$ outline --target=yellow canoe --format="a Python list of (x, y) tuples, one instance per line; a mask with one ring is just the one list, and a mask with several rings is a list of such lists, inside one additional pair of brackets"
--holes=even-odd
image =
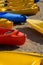
[(0, 52), (0, 65), (43, 65), (43, 55), (31, 53), (25, 52), (9, 52), (11, 51), (7, 52), (9, 51), (5, 52), (1, 51), (3, 52)]
[(34, 0), (6, 0), (9, 2), (7, 3), (6, 1), (7, 6), (6, 7), (7, 11), (10, 10), (15, 13), (22, 14), (36, 14), (38, 12), (38, 8), (37, 4), (34, 4)]
[(12, 2), (8, 3), (7, 2), (7, 6), (2, 6), (4, 7), (0, 6), (0, 12), (4, 11), (8, 11), (20, 14), (36, 14), (39, 10), (38, 6), (36, 6), (38, 5), (31, 2), (27, 3), (29, 1), (21, 3), (19, 1), (19, 5), (18, 3), (13, 4)]
[(33, 3), (34, 3), (34, 0), (0, 0), (0, 4), (7, 4), (7, 5), (15, 7), (16, 5), (16, 7), (21, 6), (21, 7), (26, 4)]
[(38, 6), (36, 5), (38, 4), (33, 4), (29, 3), (29, 5), (25, 6), (21, 6), (15, 7), (11, 6), (7, 6), (6, 8), (7, 12), (8, 10), (15, 13), (22, 14), (36, 14), (39, 10)]
[(12, 29), (13, 27), (13, 22), (10, 21), (6, 19), (1, 18), (0, 21), (0, 27), (2, 27)]
[(18, 4), (22, 3), (20, 4), (25, 3), (34, 3), (34, 0), (7, 0), (7, 3), (13, 2), (11, 3), (16, 4), (18, 3)]
[(39, 20), (29, 19), (27, 19), (27, 23), (34, 29), (41, 33), (42, 35), (43, 33), (43, 21)]

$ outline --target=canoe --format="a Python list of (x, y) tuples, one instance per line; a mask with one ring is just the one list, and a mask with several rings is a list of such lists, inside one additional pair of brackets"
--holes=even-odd
[(3, 28), (1, 26), (0, 31), (0, 44), (4, 44), (7, 45), (5, 44), (10, 45), (19, 46), (24, 44), (26, 39), (26, 35), (24, 33), (17, 31), (19, 30), (14, 30)]
[(13, 22), (10, 21), (6, 19), (2, 18), (0, 20), (0, 27), (11, 29), (13, 28)]
[(24, 15), (11, 13), (9, 12), (0, 12), (0, 18), (4, 18), (14, 22), (17, 23), (22, 23), (20, 22), (25, 23), (26, 21), (26, 16)]
[(11, 1), (7, 3), (5, 3), (6, 5), (4, 6), (10, 6), (17, 7), (21, 7), (29, 5), (29, 3), (33, 4), (34, 2), (34, 0), (17, 0), (19, 1), (15, 0), (17, 1)]
[(35, 3), (41, 1), (39, 0), (34, 0)]
[(10, 2), (14, 4), (19, 4), (17, 5), (21, 4), (30, 3), (34, 3), (34, 0), (8, 0), (4, 2), (10, 3)]
[[(34, 3), (34, 0), (2, 0), (1, 2), (0, 0), (0, 5), (4, 6), (10, 5), (11, 7), (11, 5), (15, 7), (16, 5), (16, 7), (21, 6), (21, 7), (26, 4), (33, 3)], [(3, 4), (4, 5), (2, 5), (2, 4)]]
[(20, 7), (22, 6), (17, 7), (9, 6), (6, 7), (6, 11), (15, 13), (20, 14), (31, 14), (29, 15), (36, 14), (39, 10), (39, 6), (38, 8), (37, 4), (31, 4), (30, 2), (30, 4), (26, 6), (27, 5)]
[(39, 20), (29, 19), (27, 19), (27, 23), (34, 29), (42, 34), (43, 34), (43, 21)]
[(37, 4), (35, 4), (29, 3), (28, 5), (18, 6), (14, 5), (16, 6), (11, 6), (9, 5), (4, 7), (0, 7), (0, 12), (6, 12), (6, 11), (15, 13), (20, 14), (30, 14), (28, 15), (36, 14), (39, 10), (39, 8)]
[(0, 1), (0, 3), (6, 2), (4, 3), (10, 2), (8, 3), (13, 2), (14, 4), (18, 2), (18, 4), (25, 2), (30, 3), (34, 3), (35, 1), (35, 3), (40, 1), (38, 0), (17, 0), (19, 1), (15, 0), (16, 1), (12, 0), (9, 0), (5, 1)]
[(29, 53), (27, 52), (28, 53), (24, 52), (15, 52), (17, 51), (13, 52), (9, 51), (10, 52), (6, 51), (2, 52), (4, 51), (0, 52), (0, 65), (43, 65), (43, 55), (33, 53)]

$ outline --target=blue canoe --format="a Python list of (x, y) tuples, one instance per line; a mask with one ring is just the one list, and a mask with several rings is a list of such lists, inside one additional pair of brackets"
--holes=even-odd
[(19, 14), (15, 14), (7, 12), (0, 12), (0, 18), (4, 18), (14, 22), (17, 23), (22, 23), (20, 22), (25, 23), (26, 22), (27, 16)]
[(39, 0), (34, 0), (35, 3), (41, 1)]

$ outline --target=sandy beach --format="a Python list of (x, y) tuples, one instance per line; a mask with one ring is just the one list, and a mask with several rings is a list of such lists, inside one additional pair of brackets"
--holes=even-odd
[[(27, 23), (23, 25), (17, 25), (13, 27), (24, 33), (28, 36), (27, 37), (26, 41), (24, 45), (19, 47), (20, 48), (15, 49), (18, 51), (23, 51), (30, 52), (43, 53), (43, 35), (42, 35), (38, 32), (33, 29), (29, 28), (29, 25)], [(37, 3), (40, 9), (40, 10), (36, 15), (30, 16), (29, 15), (29, 19), (36, 19), (43, 20), (43, 0), (39, 0), (41, 1)]]

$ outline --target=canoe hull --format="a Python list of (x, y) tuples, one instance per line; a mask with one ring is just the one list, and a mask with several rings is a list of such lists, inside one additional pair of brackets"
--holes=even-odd
[(27, 19), (27, 23), (34, 29), (42, 34), (43, 34), (43, 21), (39, 20)]
[(15, 7), (10, 7), (10, 6), (6, 8), (7, 12), (9, 8), (11, 11), (9, 12), (12, 12), (20, 14), (31, 14), (29, 15), (36, 14), (39, 10), (39, 9), (37, 5), (38, 4), (29, 4), (30, 7), (26, 7), (26, 6), (22, 8), (23, 7), (19, 8), (20, 7), (16, 8), (18, 7), (13, 8)]
[(0, 21), (0, 27), (9, 28), (7, 29), (12, 29), (13, 27), (13, 22), (3, 18), (1, 18)]
[(24, 44), (26, 39), (26, 35), (25, 34), (20, 32), (16, 30), (12, 30), (8, 29), (0, 28), (0, 44), (6, 44), (4, 45), (8, 44), (6, 45), (12, 45), (19, 46)]
[(32, 55), (32, 53), (28, 53), (18, 52), (0, 52), (0, 64), (4, 65), (2, 64), (7, 65), (28, 65), (26, 64), (31, 65), (40, 65), (42, 62), (42, 65), (43, 65), (43, 56), (39, 55), (41, 54), (37, 55), (33, 53)]
[(15, 7), (11, 6), (2, 7), (0, 8), (0, 12), (5, 12), (6, 11), (15, 13), (20, 14), (31, 14), (29, 15), (36, 14), (39, 10), (39, 6), (38, 8), (37, 4), (30, 3), (26, 6), (27, 5), (23, 6), (16, 7), (15, 5)]
[(16, 23), (25, 23), (26, 21), (26, 16), (25, 15), (17, 14), (6, 12), (0, 12), (0, 18), (4, 18)]

